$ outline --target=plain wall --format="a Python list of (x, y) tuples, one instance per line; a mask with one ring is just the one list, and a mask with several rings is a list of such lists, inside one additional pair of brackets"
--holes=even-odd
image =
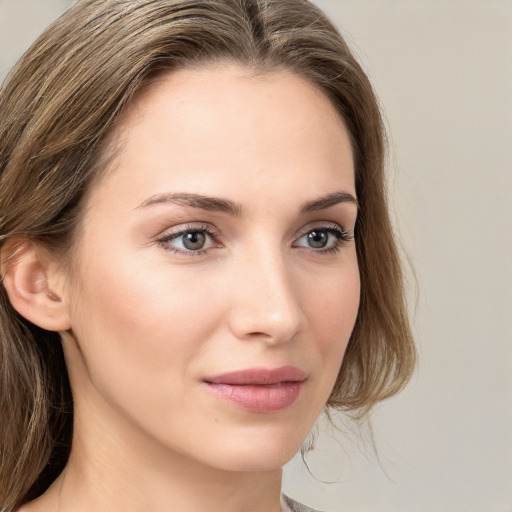
[[(403, 244), (414, 265), (418, 281), (418, 305), (411, 304), (419, 350), (419, 366), (411, 384), (401, 395), (381, 405), (373, 414), (372, 423), (381, 464), (372, 456), (369, 444), (357, 439), (358, 433), (326, 432), (318, 440), (318, 450), (307, 457), (313, 478), (298, 457), (286, 469), (283, 486), (289, 494), (320, 509), (333, 512), (512, 512), (512, 260), (512, 153), (509, 140), (512, 136), (512, 1), (493, 0), (320, 0), (316, 1), (333, 17), (369, 74), (385, 111), (390, 131), (390, 185)], [(71, 2), (64, 0), (0, 0), (0, 78), (4, 75), (39, 32)], [(411, 278), (411, 297), (417, 293)]]

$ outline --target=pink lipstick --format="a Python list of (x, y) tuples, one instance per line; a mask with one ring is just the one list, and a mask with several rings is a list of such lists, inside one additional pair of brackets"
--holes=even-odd
[(278, 411), (292, 405), (298, 397), (307, 376), (300, 369), (290, 366), (284, 366), (276, 369), (252, 368), (210, 377), (203, 379), (208, 389), (219, 397), (241, 408), (252, 412), (267, 413)]

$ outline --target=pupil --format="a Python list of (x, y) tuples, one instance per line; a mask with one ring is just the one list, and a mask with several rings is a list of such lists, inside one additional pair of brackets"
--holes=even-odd
[(313, 231), (309, 234), (308, 238), (310, 246), (314, 248), (321, 248), (326, 246), (327, 245), (328, 237), (327, 233), (324, 231)]
[(194, 232), (188, 233), (184, 236), (184, 242), (183, 240), (184, 245), (187, 249), (194, 250), (200, 249), (204, 246), (205, 242), (205, 237), (204, 233), (198, 232)]

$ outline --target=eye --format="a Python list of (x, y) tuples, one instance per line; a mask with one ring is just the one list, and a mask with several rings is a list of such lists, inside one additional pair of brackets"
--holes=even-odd
[(309, 230), (297, 240), (294, 244), (295, 247), (305, 247), (319, 253), (326, 252), (337, 252), (343, 244), (353, 239), (353, 235), (347, 232), (339, 226), (335, 225), (330, 225), (328, 226), (319, 226)]
[(215, 246), (213, 238), (216, 234), (209, 226), (187, 226), (167, 234), (157, 241), (166, 249), (180, 254), (193, 255), (201, 255), (205, 253), (207, 249)]
[(207, 235), (203, 232), (196, 231), (194, 232), (189, 232), (179, 236), (178, 239), (182, 238), (182, 244), (186, 249), (191, 250), (198, 250), (203, 249), (207, 240)]

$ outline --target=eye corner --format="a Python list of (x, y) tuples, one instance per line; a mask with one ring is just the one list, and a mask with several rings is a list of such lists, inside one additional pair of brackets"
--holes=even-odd
[[(340, 224), (331, 222), (325, 222), (320, 224), (306, 226), (295, 240), (292, 247), (305, 249), (313, 254), (320, 255), (334, 254), (340, 250), (342, 246), (351, 242), (355, 237), (354, 230), (349, 231), (343, 228)], [(304, 243), (300, 242), (304, 239)]]
[[(166, 231), (156, 239), (157, 244), (165, 250), (180, 256), (189, 257), (205, 256), (209, 250), (222, 247), (223, 246), (215, 240), (218, 236), (218, 231), (210, 225), (203, 223), (198, 224), (188, 224), (176, 227)], [(203, 236), (198, 239), (191, 238), (186, 241), (185, 237), (188, 235), (199, 235)], [(192, 246), (197, 244), (197, 248)], [(178, 239), (182, 239), (180, 243)]]

